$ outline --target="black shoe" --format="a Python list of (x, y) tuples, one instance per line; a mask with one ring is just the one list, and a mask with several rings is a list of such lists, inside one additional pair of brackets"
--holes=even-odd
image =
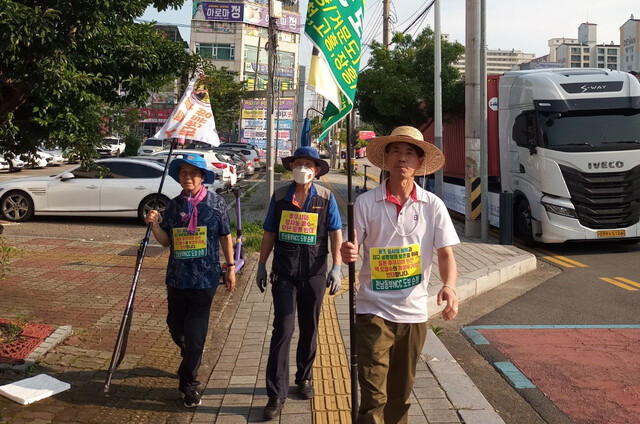
[(298, 392), (302, 398), (307, 399), (311, 399), (314, 397), (315, 393), (311, 380), (303, 380), (302, 382), (298, 384)]
[(196, 389), (192, 389), (187, 392), (188, 393), (183, 393), (184, 406), (188, 408), (198, 407), (201, 403), (201, 395)]
[(275, 418), (279, 416), (284, 404), (285, 403), (276, 396), (273, 397), (269, 398), (269, 400), (263, 411), (263, 416), (265, 420), (270, 420)]

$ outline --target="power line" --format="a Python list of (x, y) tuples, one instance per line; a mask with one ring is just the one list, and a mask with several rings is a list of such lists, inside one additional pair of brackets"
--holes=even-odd
[(421, 13), (404, 31), (402, 31), (403, 34), (410, 30), (416, 23), (420, 18), (424, 18), (431, 8), (435, 2), (435, 0), (432, 0), (424, 9)]

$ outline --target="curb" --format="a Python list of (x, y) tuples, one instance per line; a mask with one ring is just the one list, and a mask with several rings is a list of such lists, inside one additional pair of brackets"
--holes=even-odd
[[(458, 276), (457, 287), (456, 285), (458, 302), (473, 298), (514, 278), (521, 275), (535, 270), (537, 266), (537, 261), (535, 255), (528, 253), (524, 253), (510, 259), (490, 267), (480, 269), (467, 274), (463, 276)], [(433, 315), (443, 310), (445, 305), (437, 305), (437, 300), (435, 296), (429, 296), (428, 303), (428, 307), (429, 315)]]

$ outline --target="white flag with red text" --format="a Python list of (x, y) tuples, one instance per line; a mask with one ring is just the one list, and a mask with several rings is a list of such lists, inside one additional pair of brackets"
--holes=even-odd
[(211, 108), (209, 98), (204, 79), (204, 74), (196, 74), (189, 84), (181, 100), (161, 129), (155, 134), (155, 138), (163, 139), (174, 138), (181, 140), (188, 139), (200, 141), (215, 146), (219, 146), (220, 142), (215, 126), (215, 120)]

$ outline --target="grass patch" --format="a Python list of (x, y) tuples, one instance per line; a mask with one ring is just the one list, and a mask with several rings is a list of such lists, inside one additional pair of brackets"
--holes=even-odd
[(292, 178), (292, 174), (291, 171), (287, 170), (281, 163), (277, 163), (274, 167), (274, 173), (278, 173), (281, 174), (281, 180), (285, 180), (290, 179)]
[(20, 339), (20, 335), (22, 331), (25, 324), (23, 323), (14, 323), (11, 322), (7, 323), (0, 324), (0, 345), (8, 344)]
[[(262, 223), (259, 221), (254, 221), (252, 222), (243, 222), (243, 226), (242, 230), (243, 236), (243, 243), (246, 253), (249, 255), (260, 250), (262, 240), (263, 232)], [(237, 224), (232, 222), (231, 226), (231, 230), (232, 234), (235, 234), (237, 229)]]
[(440, 336), (444, 334), (444, 328), (437, 326), (435, 326), (431, 325), (431, 329), (435, 335), (439, 337)]

